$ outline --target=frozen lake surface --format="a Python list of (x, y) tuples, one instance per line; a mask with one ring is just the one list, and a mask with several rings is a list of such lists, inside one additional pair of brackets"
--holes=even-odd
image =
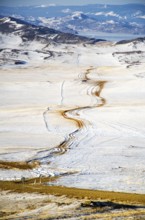
[(104, 39), (108, 41), (113, 41), (117, 42), (123, 40), (127, 40), (143, 37), (145, 37), (145, 35), (141, 35), (129, 34), (113, 33), (110, 33), (96, 32), (91, 31), (93, 32), (88, 31), (90, 32), (86, 32), (82, 31), (84, 32), (79, 32), (79, 36), (80, 35), (92, 38), (100, 39)]

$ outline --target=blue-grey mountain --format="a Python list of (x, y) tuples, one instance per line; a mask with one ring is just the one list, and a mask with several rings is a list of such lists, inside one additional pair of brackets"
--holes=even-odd
[(41, 25), (58, 30), (65, 32), (72, 33), (80, 33), (84, 34), (90, 31), (100, 32), (115, 33), (121, 33), (134, 34), (138, 35), (141, 34), (145, 34), (145, 5), (137, 4), (115, 5), (107, 5), (95, 4), (97, 5), (73, 6), (51, 6), (47, 7), (43, 5), (39, 6), (23, 7), (0, 7), (1, 15), (6, 16), (11, 16), (16, 18), (20, 18), (35, 25)]

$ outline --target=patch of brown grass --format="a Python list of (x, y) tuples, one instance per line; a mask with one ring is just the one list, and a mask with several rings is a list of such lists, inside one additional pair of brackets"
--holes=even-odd
[[(21, 193), (27, 192), (28, 193), (35, 193), (35, 192), (44, 194), (59, 195), (59, 196), (64, 195), (68, 196), (68, 197), (81, 199), (86, 198), (90, 200), (106, 200), (129, 203), (140, 204), (145, 204), (145, 195), (143, 194), (126, 193), (116, 192), (107, 191), (91, 190), (83, 189), (71, 188), (59, 186), (53, 186), (43, 185), (39, 183), (40, 178), (37, 178), (36, 181), (37, 184), (34, 184), (35, 179), (27, 180), (26, 182), (22, 183), (21, 181), (17, 182), (11, 181), (0, 181), (0, 189), (3, 190), (8, 190)], [(51, 181), (53, 181), (57, 178), (42, 178), (41, 181), (43, 183)]]
[(4, 212), (0, 211), (0, 220), (1, 218), (5, 219), (3, 218), (7, 219), (5, 217), (9, 215), (13, 215), (17, 213), (15, 212)]
[(37, 167), (41, 164), (37, 161), (31, 162), (30, 163), (24, 162), (16, 162), (4, 161), (0, 161), (0, 169), (19, 169), (23, 170), (32, 169)]

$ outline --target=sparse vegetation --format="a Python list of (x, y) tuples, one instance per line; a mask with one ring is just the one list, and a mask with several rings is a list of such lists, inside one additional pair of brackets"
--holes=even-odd
[[(90, 200), (107, 199), (111, 201), (123, 202), (127, 203), (140, 204), (145, 204), (145, 195), (143, 194), (124, 193), (120, 192), (112, 192), (106, 191), (92, 190), (84, 189), (72, 188), (60, 186), (49, 186), (45, 184), (40, 184), (40, 178), (33, 178), (35, 179), (26, 180), (24, 184), (20, 181), (0, 181), (0, 189), (3, 190), (9, 190), (14, 192), (25, 193), (23, 192), (31, 193), (35, 193), (35, 192), (44, 194), (48, 194), (59, 195), (59, 196), (64, 195), (69, 196), (67, 197), (82, 199), (86, 198)], [(44, 183), (52, 181), (55, 181), (56, 177), (49, 177), (47, 178), (41, 178), (41, 182)]]
[[(36, 217), (40, 219), (67, 219), (74, 218), (77, 220), (81, 219), (86, 220), (92, 219), (115, 220), (131, 219), (134, 220), (143, 220), (145, 217), (145, 212), (144, 205), (139, 205), (140, 201), (145, 204), (144, 195), (131, 194), (119, 193), (100, 191), (87, 190), (71, 188), (52, 186), (46, 186), (38, 184), (32, 184), (33, 181), (28, 180), (24, 185), (20, 182), (0, 182), (0, 188), (4, 190), (9, 190), (14, 192), (7, 191), (1, 195), (5, 195), (5, 203), (7, 200), (7, 205), (2, 207), (0, 214), (0, 219), (19, 219), (29, 218), (34, 220)], [(50, 179), (43, 179), (43, 182), (52, 180)], [(19, 204), (19, 209), (15, 208), (17, 203)], [(115, 201), (119, 202), (111, 202), (110, 200)], [(33, 194), (36, 192), (38, 194)], [(40, 198), (40, 193), (42, 195)], [(123, 201), (124, 203), (120, 202)]]
[(0, 161), (0, 168), (3, 169), (19, 169), (23, 170), (32, 169), (38, 167), (40, 165), (38, 161), (30, 162), (31, 163), (23, 162), (14, 162), (4, 161)]

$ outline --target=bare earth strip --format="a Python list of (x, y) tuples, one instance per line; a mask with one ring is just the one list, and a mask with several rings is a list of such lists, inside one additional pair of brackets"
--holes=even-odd
[[(113, 201), (124, 202), (138, 203), (145, 204), (145, 195), (143, 194), (124, 193), (120, 192), (112, 192), (108, 191), (94, 190), (82, 189), (72, 188), (60, 186), (48, 186), (39, 184), (35, 185), (32, 185), (33, 181), (34, 183), (34, 178), (33, 180), (26, 181), (26, 183), (23, 183), (19, 181), (13, 182), (15, 181), (0, 181), (0, 189), (3, 190), (9, 190), (17, 192), (24, 192), (33, 193), (35, 192), (47, 194), (62, 195), (79, 198), (79, 199), (86, 198), (94, 200), (99, 199), (108, 199)], [(44, 178), (44, 182), (48, 181), (53, 180), (53, 178)], [(39, 179), (38, 177), (38, 179), (35, 178), (38, 183)]]
[[(144, 219), (145, 215), (145, 195), (113, 192), (92, 190), (79, 189), (75, 188), (70, 188), (58, 186), (48, 186), (40, 184), (40, 178), (36, 179), (34, 185), (34, 179), (27, 181), (23, 183), (19, 181), (16, 182), (12, 181), (0, 181), (1, 196), (0, 197), (0, 219), (23, 219), (26, 217), (30, 219), (57, 219), (55, 218), (64, 219), (68, 219), (72, 218), (77, 219), (123, 219), (128, 217), (131, 219)], [(54, 180), (54, 178), (44, 178), (41, 182), (46, 182)]]

